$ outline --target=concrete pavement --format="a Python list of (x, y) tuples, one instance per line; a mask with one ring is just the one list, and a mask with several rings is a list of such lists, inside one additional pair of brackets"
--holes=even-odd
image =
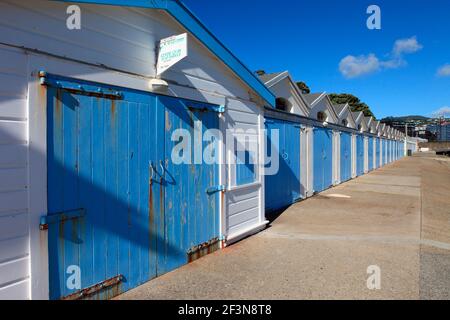
[[(427, 154), (404, 159), (324, 192), (292, 206), (275, 219), (267, 230), (152, 281), (118, 297), (118, 299), (450, 299), (450, 160)], [(369, 266), (379, 266), (381, 273), (381, 290), (368, 290), (367, 283)]]

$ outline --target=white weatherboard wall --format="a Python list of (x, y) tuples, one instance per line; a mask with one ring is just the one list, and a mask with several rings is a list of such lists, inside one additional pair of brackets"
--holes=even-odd
[(305, 199), (313, 194), (313, 183), (312, 179), (313, 175), (313, 137), (313, 127), (309, 126), (302, 126), (301, 132), (300, 151), (300, 184), (301, 182), (300, 190), (301, 196)]
[[(48, 269), (46, 232), (39, 232), (39, 218), (46, 210), (46, 124), (45, 91), (38, 83), (37, 72), (41, 70), (69, 77), (147, 91), (149, 78), (155, 76), (155, 45), (159, 39), (186, 32), (175, 20), (162, 11), (95, 5), (80, 5), (82, 12), (82, 30), (70, 31), (66, 28), (66, 9), (68, 4), (41, 0), (1, 0), (0, 6), (0, 105), (0, 298), (48, 299)], [(259, 143), (260, 158), (262, 158), (263, 134), (262, 102), (249, 88), (199, 42), (189, 34), (189, 56), (163, 75), (164, 79), (170, 80), (170, 95), (227, 106), (221, 121), (221, 129), (232, 128), (255, 129), (254, 137)], [(221, 183), (230, 187), (224, 198), (221, 226), (223, 235), (236, 237), (264, 226), (264, 179), (259, 171), (256, 183), (245, 186), (233, 186), (231, 167), (227, 170), (222, 165)], [(222, 160), (226, 155), (222, 149)], [(12, 46), (24, 47), (18, 50)]]
[(357, 156), (356, 143), (356, 135), (354, 134), (352, 134), (351, 139), (351, 150), (352, 148), (351, 155), (352, 163), (351, 170), (351, 174), (352, 178), (355, 178), (357, 176), (356, 169), (356, 160)]
[(0, 299), (29, 299), (29, 291), (30, 264), (29, 255), (29, 228), (28, 223), (29, 217), (28, 204), (28, 178), (27, 165), (28, 161), (27, 142), (27, 57), (24, 53), (0, 47), (0, 179)]
[(337, 185), (340, 184), (340, 156), (341, 158), (340, 149), (340, 142), (341, 132), (336, 130), (333, 130), (333, 172), (333, 185)]

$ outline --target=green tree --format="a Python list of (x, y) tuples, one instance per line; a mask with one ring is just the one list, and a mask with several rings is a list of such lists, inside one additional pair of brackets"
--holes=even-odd
[(304, 95), (305, 94), (309, 94), (311, 91), (308, 85), (304, 82), (301, 81), (296, 83), (298, 87)]
[(363, 112), (365, 116), (371, 116), (376, 119), (375, 115), (373, 113), (368, 105), (360, 100), (359, 98), (351, 94), (348, 94), (344, 93), (342, 94), (329, 94), (330, 100), (335, 104), (344, 104), (348, 103), (350, 107), (352, 112), (357, 112), (361, 111)]

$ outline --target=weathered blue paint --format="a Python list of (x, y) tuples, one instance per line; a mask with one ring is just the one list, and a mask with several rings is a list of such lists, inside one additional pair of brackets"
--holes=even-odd
[[(280, 120), (268, 118), (266, 122), (267, 142), (267, 150), (268, 156), (272, 158), (275, 156), (279, 158), (279, 172), (275, 175), (266, 175), (265, 180), (265, 200), (266, 212), (273, 211), (287, 206), (297, 201), (301, 198), (300, 183), (300, 126), (297, 124)], [(278, 130), (279, 136), (278, 149), (276, 142), (271, 140), (273, 130)]]
[[(171, 154), (174, 144), (180, 142), (170, 140), (174, 130), (182, 128), (192, 133), (195, 126), (203, 131), (207, 128), (218, 128), (218, 117), (216, 112), (189, 107), (190, 101), (153, 95), (148, 93), (119, 88), (124, 98), (115, 99), (52, 87), (48, 88), (48, 215), (55, 221), (49, 225), (48, 233), (49, 255), (50, 299), (57, 299), (70, 295), (78, 290), (66, 287), (68, 266), (78, 266), (81, 271), (81, 288), (85, 289), (121, 274), (124, 278), (120, 284), (100, 291), (91, 298), (106, 299), (128, 290), (188, 262), (188, 249), (219, 237), (219, 214), (220, 194), (207, 194), (207, 189), (218, 184), (218, 166), (205, 164), (199, 165), (175, 165), (172, 161)], [(60, 78), (61, 82), (75, 85), (82, 84), (89, 92), (109, 88), (101, 85)], [(84, 210), (84, 215), (72, 216), (67, 219), (53, 218), (74, 210)], [(207, 141), (199, 144), (206, 147)]]
[(391, 155), (391, 142), (388, 138), (386, 141), (387, 145), (387, 148), (386, 153), (387, 151), (386, 158), (386, 163), (389, 164), (391, 159), (390, 157)]
[(359, 176), (364, 174), (364, 136), (360, 134), (356, 136), (356, 172), (357, 176)]
[(374, 147), (374, 139), (373, 137), (369, 137), (368, 140), (368, 167), (369, 171), (372, 171), (374, 168)]
[(342, 183), (351, 179), (351, 165), (352, 161), (351, 152), (351, 134), (346, 132), (342, 132), (341, 134), (340, 141), (340, 179)]
[(393, 159), (398, 160), (399, 149), (398, 145), (398, 141), (395, 140), (394, 143), (395, 153), (394, 157), (396, 157)]
[(381, 142), (380, 138), (376, 137), (378, 138), (374, 138), (374, 143), (376, 144), (375, 153), (375, 168), (379, 168), (380, 166), (380, 154)]
[(332, 132), (330, 129), (320, 128), (314, 128), (313, 147), (314, 152), (313, 153), (314, 160), (313, 163), (313, 184), (314, 192), (320, 192), (332, 186)]
[(198, 39), (214, 54), (251, 88), (267, 102), (270, 106), (275, 107), (275, 97), (271, 91), (267, 88), (253, 72), (249, 69), (215, 36), (207, 28), (181, 1), (175, 0), (79, 0), (75, 1), (71, 0), (49, 0), (54, 1), (77, 3), (87, 3), (103, 5), (108, 5), (123, 6), (164, 10), (175, 19), (194, 36)]

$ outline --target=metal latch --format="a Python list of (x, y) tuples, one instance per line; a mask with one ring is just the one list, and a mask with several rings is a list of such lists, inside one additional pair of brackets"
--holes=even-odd
[(226, 186), (224, 185), (219, 185), (217, 186), (216, 186), (209, 188), (206, 190), (207, 194), (211, 195), (218, 192), (225, 192), (226, 190)]
[(85, 216), (85, 209), (76, 209), (78, 210), (66, 211), (67, 212), (58, 213), (50, 215), (41, 216), (40, 221), (40, 230), (48, 230), (49, 225), (66, 221), (71, 220), (77, 219)]

